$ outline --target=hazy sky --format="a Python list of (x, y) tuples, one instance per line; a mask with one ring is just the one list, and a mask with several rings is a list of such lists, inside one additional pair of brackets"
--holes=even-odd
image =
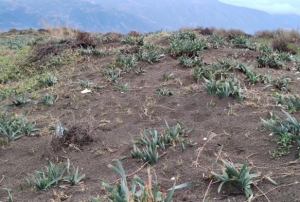
[(300, 0), (218, 0), (224, 3), (232, 4), (233, 5), (247, 7), (265, 11), (269, 13), (283, 14), (287, 13), (288, 14), (295, 14), (300, 15)]

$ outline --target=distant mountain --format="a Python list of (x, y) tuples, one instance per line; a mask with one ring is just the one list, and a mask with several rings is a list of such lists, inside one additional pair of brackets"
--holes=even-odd
[(21, 29), (28, 28), (42, 28), (41, 21), (52, 22), (58, 18), (63, 22), (67, 22), (70, 26), (89, 31), (102, 31), (100, 32), (115, 31), (125, 33), (132, 30), (143, 32), (155, 31), (160, 29), (167, 30), (173, 30), (183, 27), (210, 26), (214, 26), (218, 28), (236, 28), (241, 29), (248, 33), (264, 29), (276, 29), (280, 27), (296, 29), (300, 21), (300, 16), (294, 15), (272, 15), (262, 11), (225, 4), (216, 0), (43, 0), (39, 1), (35, 0), (0, 0), (0, 30), (7, 30), (13, 28)]

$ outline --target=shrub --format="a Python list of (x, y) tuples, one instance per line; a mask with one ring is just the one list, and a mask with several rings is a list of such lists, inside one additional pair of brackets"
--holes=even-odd
[(272, 47), (274, 50), (288, 52), (289, 50), (288, 46), (288, 42), (282, 38), (277, 38), (273, 40), (272, 43)]
[(267, 30), (259, 30), (261, 31), (256, 31), (254, 34), (255, 38), (274, 38), (275, 36), (275, 31)]
[(227, 30), (223, 28), (219, 28), (221, 29), (218, 29), (213, 33), (216, 34), (227, 39), (232, 39), (232, 37), (238, 37), (245, 36), (243, 37), (250, 36), (243, 31), (238, 29), (231, 29)]

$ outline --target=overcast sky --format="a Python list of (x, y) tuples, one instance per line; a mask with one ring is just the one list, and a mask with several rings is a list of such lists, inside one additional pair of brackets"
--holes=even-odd
[(276, 14), (295, 14), (300, 15), (300, 0), (218, 0), (221, 2), (231, 4), (233, 5), (247, 7), (265, 11), (269, 13)]

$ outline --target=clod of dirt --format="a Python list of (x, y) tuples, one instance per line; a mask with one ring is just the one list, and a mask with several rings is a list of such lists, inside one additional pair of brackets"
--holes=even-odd
[(201, 29), (200, 34), (205, 35), (213, 35), (213, 30), (208, 28), (206, 28), (202, 30)]
[(78, 126), (76, 125), (72, 127), (69, 130), (65, 131), (63, 137), (59, 138), (60, 137), (53, 137), (50, 144), (54, 152), (60, 150), (63, 146), (64, 148), (73, 147), (81, 147), (81, 146), (89, 144), (91, 142), (93, 142), (93, 138), (92, 138), (90, 133), (87, 127), (80, 125)]
[(76, 46), (84, 48), (92, 47), (94, 48), (96, 47), (96, 43), (91, 34), (87, 32), (78, 32), (77, 36), (76, 37)]
[(63, 39), (55, 43), (52, 41), (47, 42), (38, 44), (32, 54), (28, 57), (26, 62), (29, 63), (33, 63), (39, 61), (39, 65), (49, 60), (51, 56), (56, 55), (58, 55), (63, 51), (68, 48), (75, 48), (76, 46), (73, 41), (65, 39)]
[(126, 35), (134, 37), (138, 37), (142, 36), (142, 34), (136, 31), (131, 31)]

